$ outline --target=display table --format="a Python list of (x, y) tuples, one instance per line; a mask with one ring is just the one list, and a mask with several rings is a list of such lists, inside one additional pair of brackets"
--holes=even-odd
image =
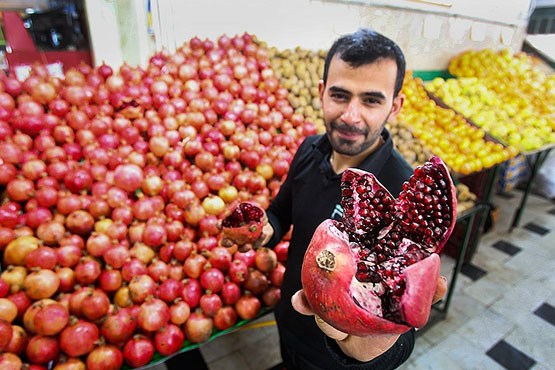
[(479, 240), (479, 235), (475, 235), (475, 238), (471, 238), (472, 234), (481, 234), (479, 233), (473, 233), (475, 222), (479, 220), (478, 224), (482, 225), (485, 218), (490, 209), (489, 205), (482, 203), (478, 203), (472, 208), (457, 217), (457, 224), (462, 226), (464, 231), (463, 239), (459, 246), (455, 265), (451, 276), (451, 280), (449, 284), (446, 297), (444, 300), (442, 305), (437, 304), (433, 307), (446, 315), (448, 312), (455, 289), (458, 276), (465, 261), (465, 256), (469, 247), (474, 250)]
[(545, 161), (551, 151), (555, 145), (551, 145), (547, 147), (534, 152), (526, 153), (522, 153), (525, 155), (527, 164), (530, 168), (530, 174), (525, 187), (519, 206), (515, 212), (508, 232), (512, 232), (513, 229), (519, 225), (522, 214), (526, 206), (527, 200), (532, 187), (533, 182), (539, 170)]

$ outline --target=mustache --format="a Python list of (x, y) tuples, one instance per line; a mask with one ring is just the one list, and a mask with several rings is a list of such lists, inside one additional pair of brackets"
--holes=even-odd
[(347, 133), (366, 135), (368, 130), (364, 128), (360, 128), (340, 122), (336, 121), (332, 121), (331, 123), (331, 127), (332, 129)]

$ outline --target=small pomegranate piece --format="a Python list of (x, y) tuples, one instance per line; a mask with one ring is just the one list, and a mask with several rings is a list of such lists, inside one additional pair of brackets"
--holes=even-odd
[(343, 173), (341, 185), (341, 203), (344, 210), (342, 222), (327, 219), (318, 226), (305, 254), (302, 270), (302, 285), (309, 304), (320, 317), (339, 330), (355, 335), (362, 336), (377, 332), (402, 333), (413, 327), (421, 327), (427, 322), (440, 270), (440, 259), (438, 254), (450, 236), (456, 221), (456, 198), (455, 189), (445, 164), (437, 157), (432, 157), (427, 163), (415, 169), (414, 173), (404, 185), (397, 199), (393, 198), (371, 173), (355, 169), (348, 169)]
[(250, 243), (254, 243), (260, 236), (262, 232), (263, 226), (264, 211), (257, 206), (247, 202), (242, 202), (232, 212), (231, 214), (222, 220), (222, 227), (223, 237), (230, 240), (234, 243), (240, 245), (244, 245)]

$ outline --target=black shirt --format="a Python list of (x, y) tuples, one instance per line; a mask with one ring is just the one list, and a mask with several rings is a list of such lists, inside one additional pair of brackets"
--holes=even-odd
[[(396, 344), (386, 353), (367, 363), (359, 362), (344, 355), (332, 340), (326, 337), (316, 325), (313, 317), (301, 315), (294, 310), (290, 302), (293, 294), (301, 289), (301, 267), (305, 251), (317, 226), (327, 218), (340, 219), (342, 214), (340, 203), (340, 190), (341, 174), (335, 174), (330, 166), (331, 145), (326, 135), (307, 137), (298, 149), (292, 162), (287, 177), (278, 194), (267, 210), (269, 221), (274, 229), (274, 235), (269, 245), (274, 246), (294, 224), (290, 243), (286, 270), (281, 291), (281, 300), (275, 310), (275, 314), (281, 342), (298, 356), (311, 363), (318, 369), (386, 369), (395, 368), (407, 359), (414, 347), (414, 331), (402, 335)], [(395, 196), (401, 191), (402, 185), (414, 171), (394, 148), (389, 132), (385, 129), (383, 133), (384, 144), (362, 162), (358, 167), (374, 174), (381, 183)]]

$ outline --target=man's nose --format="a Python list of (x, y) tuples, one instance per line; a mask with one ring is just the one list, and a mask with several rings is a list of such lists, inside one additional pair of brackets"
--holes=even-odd
[(360, 104), (356, 99), (352, 99), (349, 103), (346, 109), (343, 113), (341, 117), (342, 121), (348, 124), (356, 124), (360, 122), (360, 112), (361, 114)]

